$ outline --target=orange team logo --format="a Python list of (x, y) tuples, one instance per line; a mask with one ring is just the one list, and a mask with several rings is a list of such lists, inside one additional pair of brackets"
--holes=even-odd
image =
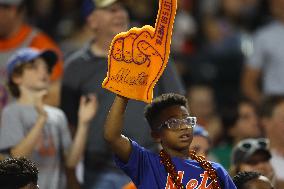
[(56, 155), (56, 149), (52, 136), (51, 137), (50, 133), (46, 136), (44, 136), (41, 132), (40, 139), (37, 145), (36, 150), (39, 154), (40, 156), (45, 157), (52, 157)]
[(108, 59), (108, 71), (107, 76), (102, 83), (102, 87), (107, 89), (115, 93), (129, 98), (143, 101), (149, 103), (153, 97), (153, 89), (156, 83), (161, 76), (167, 64), (169, 57), (170, 47), (173, 25), (177, 7), (177, 0), (160, 0), (159, 5), (159, 9), (156, 21), (155, 28), (151, 26), (147, 25), (140, 28), (132, 28), (127, 32), (123, 32), (115, 36), (110, 47)]
[[(210, 183), (206, 183), (209, 181), (209, 176), (207, 172), (208, 171), (204, 171), (204, 173), (199, 175), (202, 179), (200, 184), (197, 179), (193, 179), (189, 180), (185, 186), (186, 189), (210, 189), (214, 186), (212, 186), (212, 180)], [(165, 189), (176, 189), (175, 185), (174, 184), (169, 175), (168, 174), (167, 181)], [(179, 171), (178, 174), (181, 179), (183, 179), (184, 172), (183, 171)]]

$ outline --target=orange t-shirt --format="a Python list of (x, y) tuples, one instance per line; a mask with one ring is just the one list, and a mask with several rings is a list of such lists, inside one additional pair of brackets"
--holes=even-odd
[(58, 79), (62, 76), (63, 72), (63, 60), (62, 53), (58, 46), (56, 44), (52, 39), (42, 32), (28, 25), (24, 24), (23, 24), (15, 35), (7, 39), (1, 40), (0, 41), (0, 53), (5, 53), (5, 51), (13, 51), (13, 49), (17, 50), (17, 48), (22, 47), (26, 47), (22, 44), (27, 40), (27, 38), (31, 36), (31, 32), (36, 31), (35, 35), (32, 37), (31, 42), (27, 45), (30, 47), (34, 47), (42, 50), (49, 49), (54, 50), (57, 54), (59, 58), (59, 60), (54, 67), (51, 76), (51, 80), (53, 81)]

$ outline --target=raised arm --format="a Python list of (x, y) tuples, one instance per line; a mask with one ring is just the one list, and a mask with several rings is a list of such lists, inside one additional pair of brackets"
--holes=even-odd
[[(41, 92), (37, 95), (35, 107), (38, 113), (38, 116), (36, 121), (34, 125), (30, 131), (28, 133), (18, 144), (13, 147), (12, 147), (10, 152), (12, 157), (27, 157), (31, 155), (40, 138), (42, 131), (47, 119), (47, 114), (44, 109), (43, 100), (44, 96), (46, 95), (46, 91), (42, 91), (44, 92)], [(16, 119), (18, 118), (13, 118)]]
[(129, 159), (131, 151), (131, 144), (128, 138), (122, 135), (123, 124), (124, 120), (124, 115), (128, 101), (128, 98), (127, 98), (117, 95), (112, 105), (107, 117), (104, 128), (104, 137), (106, 141), (110, 146), (112, 150), (119, 158), (119, 159), (125, 163), (127, 163)]
[(72, 144), (71, 148), (66, 156), (67, 161), (66, 162), (66, 166), (69, 168), (75, 168), (79, 161), (80, 161), (85, 150), (87, 137), (88, 137), (88, 134), (90, 123), (94, 116), (96, 115), (98, 107), (97, 97), (93, 94), (91, 94), (87, 96), (89, 97), (83, 96), (81, 97), (80, 101), (80, 105), (78, 114), (79, 120), (76, 133), (75, 132), (74, 140)]
[(39, 115), (36, 121), (36, 122), (30, 131), (24, 139), (19, 143), (15, 146), (11, 148), (11, 152), (10, 152), (12, 157), (29, 157), (32, 153), (39, 140), (40, 136), (41, 133), (46, 121), (46, 115)]

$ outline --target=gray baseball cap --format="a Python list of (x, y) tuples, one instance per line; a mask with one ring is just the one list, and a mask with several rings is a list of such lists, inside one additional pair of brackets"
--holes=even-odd
[(22, 0), (0, 0), (0, 4), (11, 5), (18, 5), (22, 3), (24, 1)]

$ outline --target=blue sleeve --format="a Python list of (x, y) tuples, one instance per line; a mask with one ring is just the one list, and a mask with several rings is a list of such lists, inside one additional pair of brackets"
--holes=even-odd
[(129, 159), (127, 163), (123, 163), (116, 155), (115, 157), (115, 161), (116, 165), (126, 173), (132, 180), (135, 184), (136, 185), (138, 186), (143, 175), (143, 173), (147, 164), (146, 162), (147, 162), (149, 152), (145, 149), (137, 144), (136, 142), (132, 141), (131, 140), (132, 147), (131, 154)]
[(220, 187), (223, 189), (237, 189), (230, 176), (227, 172), (220, 164), (214, 163), (215, 165), (215, 170), (217, 170), (217, 174), (219, 179), (218, 178), (220, 185)]

